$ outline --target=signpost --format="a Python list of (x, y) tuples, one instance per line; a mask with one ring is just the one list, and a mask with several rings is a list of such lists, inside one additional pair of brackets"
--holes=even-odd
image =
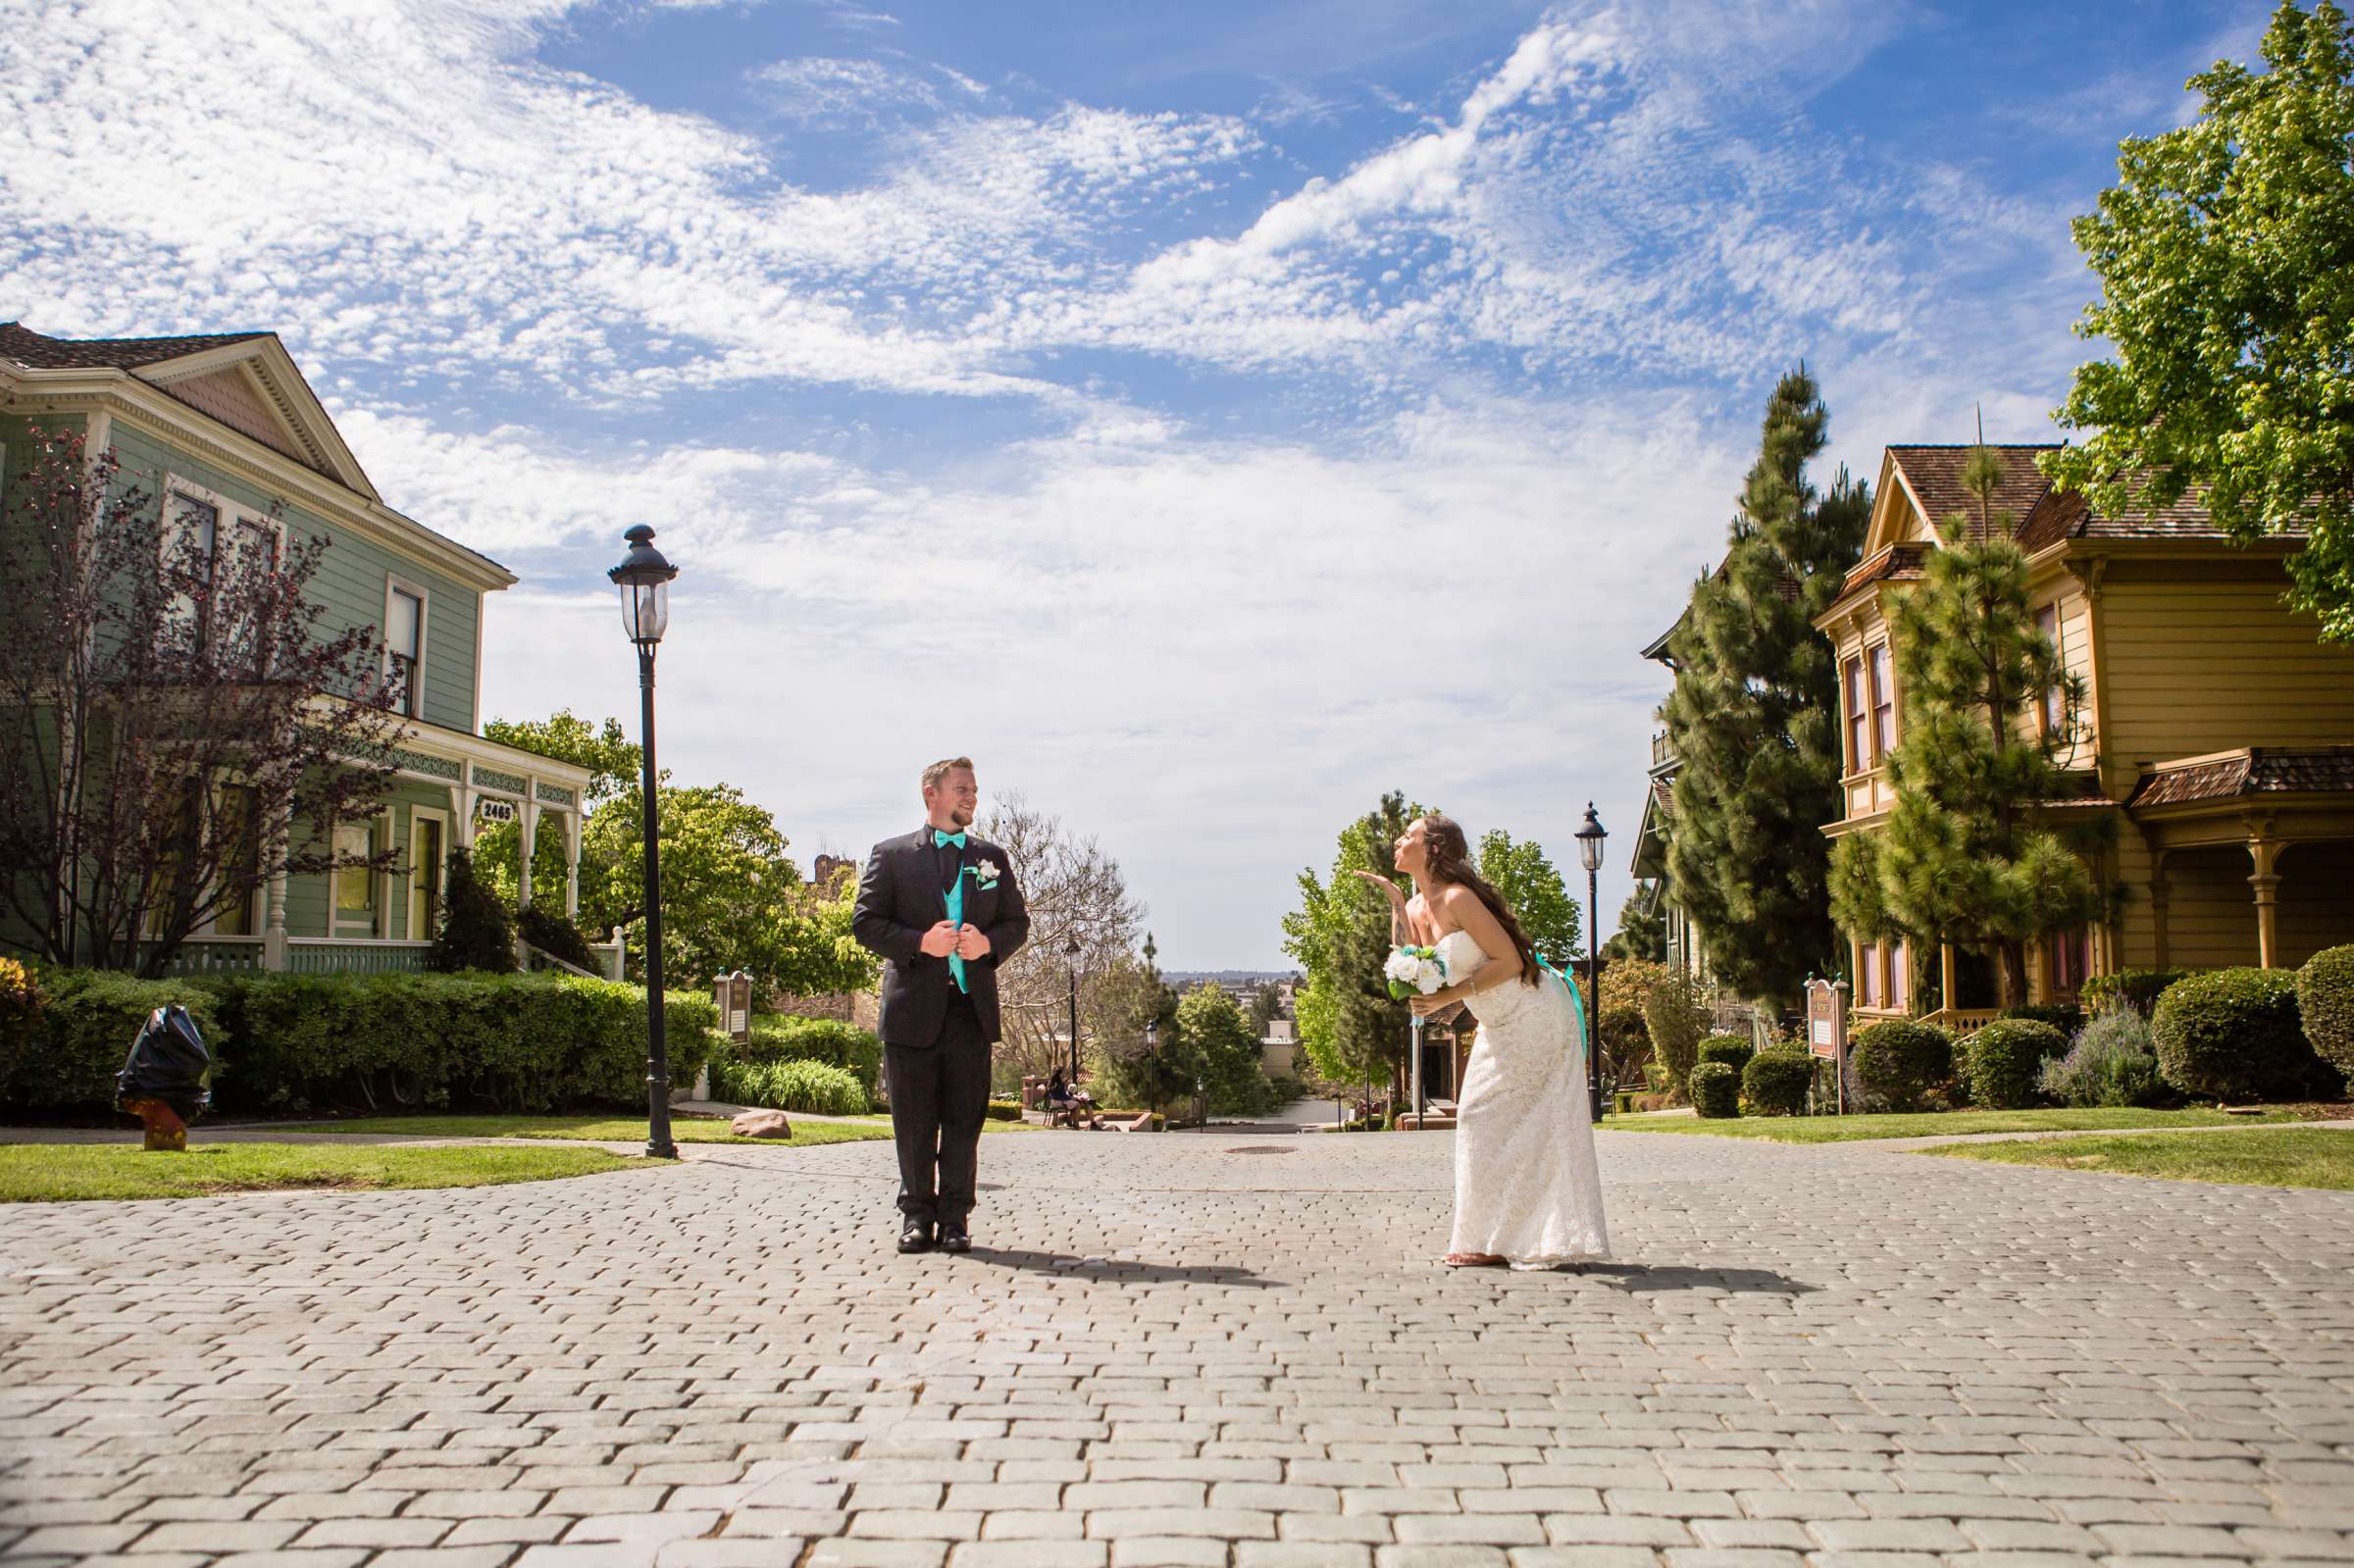
[(717, 976), (714, 982), (714, 997), (720, 1015), (719, 1028), (740, 1043), (748, 1041), (748, 1022), (751, 1005), (751, 977), (744, 971)]
[(1844, 1114), (1846, 1061), (1848, 1046), (1847, 1012), (1847, 987), (1844, 982), (1810, 979), (1806, 985), (1808, 1046), (1812, 1056), (1833, 1062), (1839, 1114)]

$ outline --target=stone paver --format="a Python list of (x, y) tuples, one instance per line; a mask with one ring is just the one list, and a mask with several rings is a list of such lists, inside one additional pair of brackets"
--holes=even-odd
[(738, 1564), (1495, 1568), (1678, 1568), (2354, 1561), (2354, 1195), (2150, 1182), (1942, 1161), (1860, 1145), (1797, 1147), (1685, 1137), (1606, 1134), (1603, 1154), (1621, 1263), (1548, 1276), (1443, 1271), (1451, 1137), (1335, 1138), (1259, 1131), (998, 1138), (985, 1144), (981, 1249), (964, 1258), (894, 1254), (890, 1145), (701, 1148), (680, 1168), (475, 1190), (32, 1206), (0, 1209), (0, 1562), (269, 1562), (677, 1568)]

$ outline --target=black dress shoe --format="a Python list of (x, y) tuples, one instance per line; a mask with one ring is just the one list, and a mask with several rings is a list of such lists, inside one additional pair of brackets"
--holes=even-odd
[(940, 1248), (944, 1251), (953, 1253), (968, 1253), (972, 1246), (971, 1237), (965, 1226), (958, 1224), (950, 1224), (942, 1226), (939, 1241)]
[(919, 1253), (931, 1250), (934, 1244), (931, 1227), (920, 1222), (909, 1222), (903, 1230), (897, 1242), (897, 1251), (901, 1253)]

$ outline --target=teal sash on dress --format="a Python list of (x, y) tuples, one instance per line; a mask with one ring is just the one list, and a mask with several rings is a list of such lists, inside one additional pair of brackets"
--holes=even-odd
[(1577, 1024), (1577, 1042), (1581, 1056), (1589, 1054), (1589, 1035), (1581, 993), (1571, 978), (1557, 970), (1539, 955), (1536, 960), (1540, 968), (1563, 984), (1569, 994)]

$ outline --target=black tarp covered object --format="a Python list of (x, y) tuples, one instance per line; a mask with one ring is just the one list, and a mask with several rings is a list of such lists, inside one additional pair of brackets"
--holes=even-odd
[(209, 1081), (214, 1063), (196, 1026), (184, 1006), (173, 1005), (155, 1009), (136, 1035), (117, 1080), (116, 1107), (120, 1110), (140, 1099), (156, 1099), (167, 1105), (184, 1122), (194, 1121), (209, 1105)]

